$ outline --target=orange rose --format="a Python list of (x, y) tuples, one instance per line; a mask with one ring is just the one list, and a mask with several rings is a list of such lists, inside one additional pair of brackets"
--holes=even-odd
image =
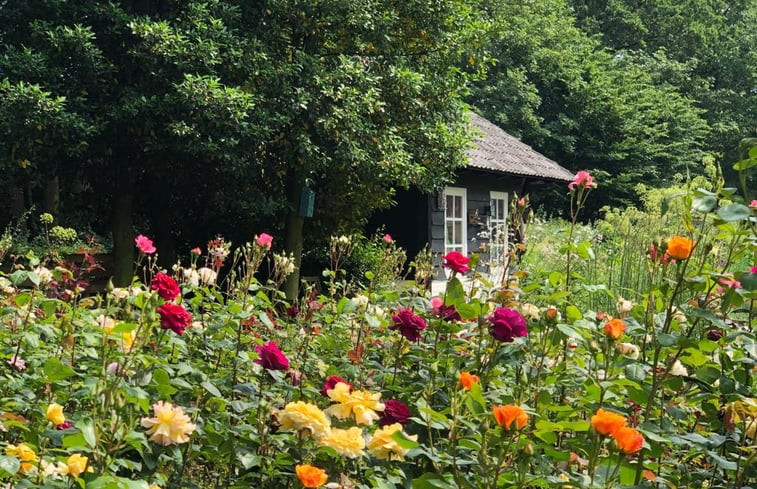
[(692, 240), (682, 236), (674, 236), (667, 242), (667, 252), (670, 257), (675, 259), (682, 260), (688, 259), (691, 255), (695, 242)]
[(613, 319), (605, 323), (604, 330), (607, 336), (615, 340), (619, 339), (623, 334), (626, 328), (626, 324), (622, 320), (618, 319)]
[(621, 427), (615, 431), (612, 435), (619, 449), (626, 454), (630, 454), (638, 452), (643, 447), (644, 439), (637, 429), (629, 427)]
[(306, 464), (304, 465), (297, 465), (295, 468), (296, 473), (300, 481), (305, 488), (317, 488), (322, 486), (327, 482), (328, 478), (325, 470)]
[(517, 429), (521, 429), (528, 423), (528, 414), (523, 409), (518, 406), (512, 405), (507, 405), (503, 406), (493, 406), (493, 414), (497, 423), (504, 428), (509, 429), (512, 427), (514, 421)]
[(593, 427), (599, 434), (604, 436), (611, 435), (626, 425), (626, 418), (620, 414), (604, 411), (601, 407), (591, 419), (591, 423)]
[(460, 372), (459, 377), (458, 386), (462, 387), (466, 390), (470, 390), (472, 385), (473, 384), (477, 384), (479, 381), (479, 377), (468, 372), (462, 371), (464, 372)]

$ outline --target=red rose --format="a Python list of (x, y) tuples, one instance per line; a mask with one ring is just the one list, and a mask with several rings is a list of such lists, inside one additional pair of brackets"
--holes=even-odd
[(255, 348), (256, 353), (260, 356), (254, 362), (263, 366), (263, 368), (270, 370), (289, 370), (289, 361), (282, 351), (280, 350), (275, 342), (271, 341)]
[(333, 389), (337, 383), (343, 383), (349, 386), (349, 391), (352, 392), (352, 385), (347, 381), (338, 376), (334, 376), (332, 375), (327, 378), (322, 389), (321, 389), (320, 393), (324, 396), (328, 397), (328, 391)]
[(459, 273), (463, 274), (470, 270), (468, 264), (470, 259), (466, 256), (457, 251), (452, 251), (443, 256), (443, 266), (450, 269), (453, 273)]
[(385, 426), (397, 423), (404, 425), (409, 424), (411, 411), (408, 406), (402, 402), (397, 400), (388, 400), (384, 402), (385, 410), (379, 413), (379, 426)]
[(426, 322), (412, 311), (408, 309), (403, 308), (398, 310), (396, 314), (392, 316), (393, 324), (388, 327), (391, 330), (399, 329), (403, 336), (404, 336), (410, 341), (418, 341), (421, 337), (420, 332), (427, 328)]
[(522, 315), (516, 310), (503, 307), (498, 307), (487, 319), (490, 324), (490, 332), (495, 339), (502, 342), (511, 342), (516, 337), (522, 337), (527, 335), (527, 327), (526, 322)]
[(164, 273), (159, 273), (154, 276), (149, 289), (157, 291), (159, 296), (168, 301), (173, 301), (180, 293), (180, 289), (176, 281), (168, 275)]
[(184, 331), (192, 322), (192, 317), (182, 306), (170, 303), (166, 303), (158, 307), (157, 310), (160, 316), (160, 321), (162, 329), (169, 329), (180, 335), (183, 335)]

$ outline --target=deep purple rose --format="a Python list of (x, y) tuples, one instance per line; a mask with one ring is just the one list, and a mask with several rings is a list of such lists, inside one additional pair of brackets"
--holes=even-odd
[(402, 402), (397, 400), (388, 400), (384, 402), (385, 408), (383, 412), (379, 412), (379, 425), (383, 427), (389, 425), (396, 423), (400, 423), (404, 426), (410, 422), (410, 410), (408, 406)]
[(707, 332), (707, 338), (712, 341), (719, 341), (723, 336), (723, 332), (717, 329), (712, 329)]
[(258, 346), (254, 349), (259, 356), (254, 362), (263, 366), (263, 368), (270, 370), (281, 370), (285, 371), (289, 369), (289, 362), (287, 358), (279, 348), (275, 342), (271, 341), (261, 346)]
[(170, 303), (166, 303), (157, 308), (160, 318), (160, 324), (163, 329), (169, 329), (180, 335), (183, 335), (184, 331), (192, 322), (192, 317), (182, 306)]
[(449, 305), (447, 306), (443, 305), (438, 308), (439, 309), (434, 311), (437, 316), (446, 321), (461, 321), (462, 319), (459, 313), (456, 309), (454, 305)]
[(331, 375), (327, 378), (322, 389), (321, 389), (320, 393), (324, 396), (328, 397), (328, 391), (333, 389), (339, 383), (343, 383), (349, 386), (349, 391), (352, 392), (352, 384), (338, 376)]
[(487, 319), (490, 324), (490, 332), (495, 339), (502, 342), (511, 342), (516, 337), (522, 337), (527, 335), (527, 326), (526, 321), (523, 317), (517, 310), (503, 307), (498, 307)]
[(392, 318), (393, 324), (388, 327), (391, 330), (399, 329), (403, 336), (410, 341), (418, 341), (421, 337), (420, 332), (427, 328), (426, 322), (419, 316), (409, 309), (401, 308), (397, 312)]

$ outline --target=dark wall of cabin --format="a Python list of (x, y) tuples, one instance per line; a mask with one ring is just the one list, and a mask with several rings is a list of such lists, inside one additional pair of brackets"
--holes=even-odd
[[(479, 251), (480, 246), (488, 242), (488, 240), (479, 238), (478, 233), (488, 230), (484, 222), (483, 215), (490, 204), (490, 191), (508, 192), (508, 198), (512, 199), (513, 192), (521, 193), (525, 182), (522, 178), (469, 169), (460, 172), (455, 182), (448, 186), (466, 189), (466, 201), (467, 213), (477, 209), (482, 216), (481, 224), (472, 224), (466, 217), (468, 254)], [(429, 234), (433, 253), (441, 255), (444, 250), (444, 209), (440, 209), (437, 200), (433, 199), (430, 208), (430, 225)], [(438, 270), (437, 277), (442, 279), (441, 268), (441, 260), (440, 255), (437, 259)]]
[[(373, 216), (366, 227), (366, 235), (371, 235), (381, 228), (392, 236), (399, 246), (407, 250), (408, 261), (413, 259), (426, 244), (430, 242), (432, 251), (435, 255), (435, 276), (440, 279), (444, 278), (441, 267), (441, 255), (444, 250), (444, 209), (439, 206), (439, 195), (428, 195), (412, 190), (398, 190), (395, 198), (397, 205)], [(513, 196), (513, 192), (520, 194), (525, 190), (524, 178), (471, 169), (465, 169), (459, 173), (454, 183), (448, 186), (465, 188), (467, 196), (466, 205), (468, 211), (477, 209), (482, 216), (490, 205), (490, 191), (507, 192), (510, 200)], [(482, 224), (471, 224), (466, 215), (468, 253), (478, 252), (481, 245), (489, 241), (476, 236), (482, 231), (486, 231), (485, 219), (481, 219)], [(482, 261), (489, 259), (485, 254)]]
[(421, 193), (417, 190), (398, 190), (395, 199), (397, 203), (394, 207), (376, 214), (369, 221), (366, 227), (366, 231), (369, 236), (382, 227), (385, 233), (390, 234), (397, 244), (407, 251), (408, 261), (412, 260), (423, 247), (429, 242), (428, 225), (428, 215), (430, 203), (430, 196)]

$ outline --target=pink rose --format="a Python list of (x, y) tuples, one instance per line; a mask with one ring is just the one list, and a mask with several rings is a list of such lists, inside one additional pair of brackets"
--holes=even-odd
[(393, 324), (389, 326), (390, 331), (398, 329), (409, 341), (418, 341), (421, 337), (420, 332), (427, 328), (426, 322), (412, 311), (405, 308), (400, 308), (392, 318)]
[(179, 335), (183, 335), (184, 331), (192, 323), (192, 317), (182, 306), (170, 303), (166, 303), (158, 307), (157, 310), (160, 316), (160, 321), (162, 329), (169, 329)]
[(142, 254), (148, 255), (156, 252), (156, 249), (154, 245), (152, 240), (143, 235), (138, 235), (135, 239), (135, 244)]
[(598, 185), (594, 181), (592, 176), (586, 171), (579, 171), (575, 176), (572, 182), (568, 186), (570, 190), (574, 190), (576, 187), (583, 188), (594, 188)]
[(443, 304), (443, 299), (437, 296), (438, 297), (434, 297), (430, 300), (430, 304), (434, 313), (435, 313), (440, 309)]
[(275, 342), (271, 341), (260, 346), (256, 346), (255, 350), (259, 357), (253, 362), (263, 366), (263, 368), (270, 370), (280, 370), (285, 371), (289, 369), (289, 361), (282, 351), (279, 348)]
[(260, 235), (255, 237), (255, 241), (258, 246), (267, 250), (270, 250), (272, 245), (273, 237), (266, 233), (261, 233)]
[(194, 247), (190, 252), (192, 255), (199, 256), (202, 254), (202, 251), (200, 247)]
[(176, 281), (168, 275), (164, 273), (158, 273), (153, 278), (150, 287), (151, 290), (157, 291), (159, 296), (168, 301), (173, 301), (180, 293), (180, 289)]
[(750, 208), (757, 208), (757, 199), (755, 199), (751, 201), (749, 205)]
[(389, 234), (385, 234), (383, 237), (383, 242), (389, 244), (393, 243), (393, 239), (391, 235)]
[(522, 337), (527, 335), (527, 327), (525, 319), (517, 310), (503, 307), (498, 307), (487, 319), (490, 324), (490, 332), (495, 339), (502, 342), (511, 342), (516, 337)]
[(452, 251), (443, 256), (443, 266), (450, 269), (453, 273), (459, 273), (463, 274), (470, 270), (468, 264), (470, 259), (466, 256), (457, 251)]
[(750, 272), (750, 274), (757, 274), (757, 266), (753, 266), (755, 267), (751, 267)]

